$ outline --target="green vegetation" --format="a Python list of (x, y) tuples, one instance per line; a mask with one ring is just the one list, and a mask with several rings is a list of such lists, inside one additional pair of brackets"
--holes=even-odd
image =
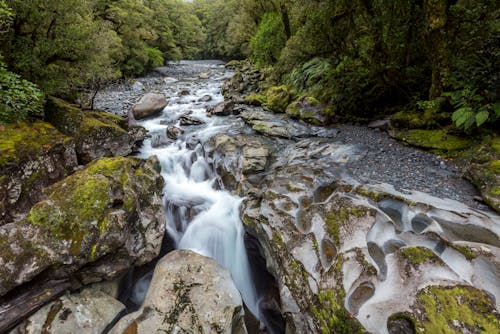
[(420, 310), (414, 314), (398, 314), (391, 316), (391, 320), (398, 317), (406, 319), (414, 323), (417, 333), (439, 333), (450, 334), (460, 332), (466, 327), (470, 332), (479, 333), (498, 333), (500, 330), (498, 315), (495, 311), (495, 305), (485, 293), (479, 290), (469, 286), (456, 286), (452, 287), (430, 286), (418, 292), (416, 304), (411, 308)]
[(424, 247), (406, 247), (401, 250), (401, 254), (408, 262), (411, 266), (416, 267), (426, 262), (439, 262), (440, 258), (436, 255), (429, 249)]

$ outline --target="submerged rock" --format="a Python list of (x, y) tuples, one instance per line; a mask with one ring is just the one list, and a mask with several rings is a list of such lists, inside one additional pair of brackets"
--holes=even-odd
[[(86, 169), (78, 172), (55, 184), (46, 190), (46, 198), (32, 207), (27, 217), (19, 222), (7, 224), (0, 227), (0, 295), (4, 295), (15, 287), (34, 278), (38, 285), (52, 280), (67, 281), (71, 278), (71, 286), (76, 286), (114, 277), (133, 265), (141, 265), (153, 259), (159, 253), (165, 228), (164, 224), (165, 220), (161, 198), (163, 180), (159, 173), (160, 167), (157, 159), (153, 157), (147, 161), (133, 158), (105, 158), (89, 164)], [(5, 299), (0, 306), (0, 330), (5, 327), (4, 321), (16, 321), (6, 314), (10, 309), (2, 306), (9, 301)], [(37, 291), (31, 291), (38, 300), (51, 300), (51, 294), (37, 297)], [(22, 312), (30, 312), (29, 307), (25, 310), (21, 309), (18, 317), (23, 317)], [(17, 293), (23, 294), (23, 289), (16, 289)], [(18, 298), (11, 294), (9, 298)]]
[(231, 101), (227, 102), (223, 102), (213, 106), (207, 108), (207, 115), (210, 116), (227, 116), (232, 114), (233, 112), (234, 107), (234, 103)]
[(62, 333), (102, 333), (108, 324), (112, 322), (121, 312), (125, 310), (125, 306), (114, 298), (100, 291), (95, 290), (85, 289), (81, 293), (77, 293), (63, 296), (52, 302), (46, 305), (10, 332), (10, 334), (39, 334)]
[(0, 226), (21, 218), (29, 209), (32, 205), (43, 198), (43, 189), (71, 173), (78, 166), (74, 140), (62, 134), (50, 124), (43, 122), (36, 122), (32, 124), (24, 123), (17, 123), (9, 125), (0, 125)]
[(110, 333), (151, 333), (159, 331), (170, 333), (227, 333), (242, 334), (247, 333), (243, 318), (243, 307), (241, 297), (232, 280), (230, 274), (213, 260), (187, 250), (177, 250), (170, 253), (158, 262), (145, 301), (139, 310), (122, 318)]
[(143, 95), (139, 101), (132, 107), (132, 111), (136, 119), (141, 119), (149, 117), (154, 115), (162, 111), (168, 104), (167, 100), (163, 94), (153, 93), (148, 93)]
[(196, 117), (187, 115), (184, 115), (179, 118), (179, 124), (182, 126), (187, 126), (200, 125), (205, 123), (204, 121)]

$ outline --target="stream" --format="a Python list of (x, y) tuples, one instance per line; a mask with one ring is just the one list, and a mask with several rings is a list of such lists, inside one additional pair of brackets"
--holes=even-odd
[[(239, 217), (239, 209), (242, 199), (232, 195), (223, 189), (210, 161), (206, 158), (202, 146), (204, 142), (217, 133), (226, 133), (244, 128), (244, 123), (234, 117), (207, 117), (206, 108), (223, 101), (221, 87), (223, 80), (232, 75), (220, 62), (210, 62), (182, 61), (161, 69), (166, 74), (163, 94), (170, 98), (169, 104), (159, 116), (138, 122), (148, 130), (150, 138), (145, 141), (139, 156), (145, 158), (156, 155), (161, 162), (163, 179), (165, 179), (164, 202), (167, 218), (167, 231), (178, 249), (188, 249), (214, 259), (231, 272), (234, 281), (248, 309), (258, 318), (257, 297), (251, 277), (250, 269), (244, 242), (244, 229)], [(152, 275), (148, 274), (136, 283), (131, 299), (136, 303), (141, 303), (145, 296)], [(183, 134), (174, 140), (168, 138), (166, 129), (173, 127), (183, 130)], [(199, 79), (198, 73), (209, 73), (209, 79)], [(202, 124), (186, 125), (186, 122)]]

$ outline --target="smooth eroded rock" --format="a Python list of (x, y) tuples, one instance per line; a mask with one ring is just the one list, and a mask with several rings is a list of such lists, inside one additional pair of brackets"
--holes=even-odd
[(241, 296), (235, 286), (228, 271), (224, 269), (213, 260), (187, 250), (177, 250), (170, 253), (159, 261), (155, 269), (145, 302), (138, 311), (128, 315), (119, 321), (110, 333), (114, 334), (131, 333), (153, 333), (159, 331), (169, 333), (227, 333), (242, 334), (247, 332), (243, 319), (243, 309)]

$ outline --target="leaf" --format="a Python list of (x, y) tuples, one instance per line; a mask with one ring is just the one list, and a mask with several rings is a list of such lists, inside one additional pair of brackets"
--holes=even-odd
[(456, 128), (462, 128), (466, 129), (470, 127), (473, 124), (474, 120), (474, 113), (470, 107), (466, 107), (456, 110), (452, 115), (452, 119), (455, 124)]
[(475, 117), (476, 123), (478, 127), (485, 123), (489, 118), (489, 112), (485, 110), (478, 112)]

